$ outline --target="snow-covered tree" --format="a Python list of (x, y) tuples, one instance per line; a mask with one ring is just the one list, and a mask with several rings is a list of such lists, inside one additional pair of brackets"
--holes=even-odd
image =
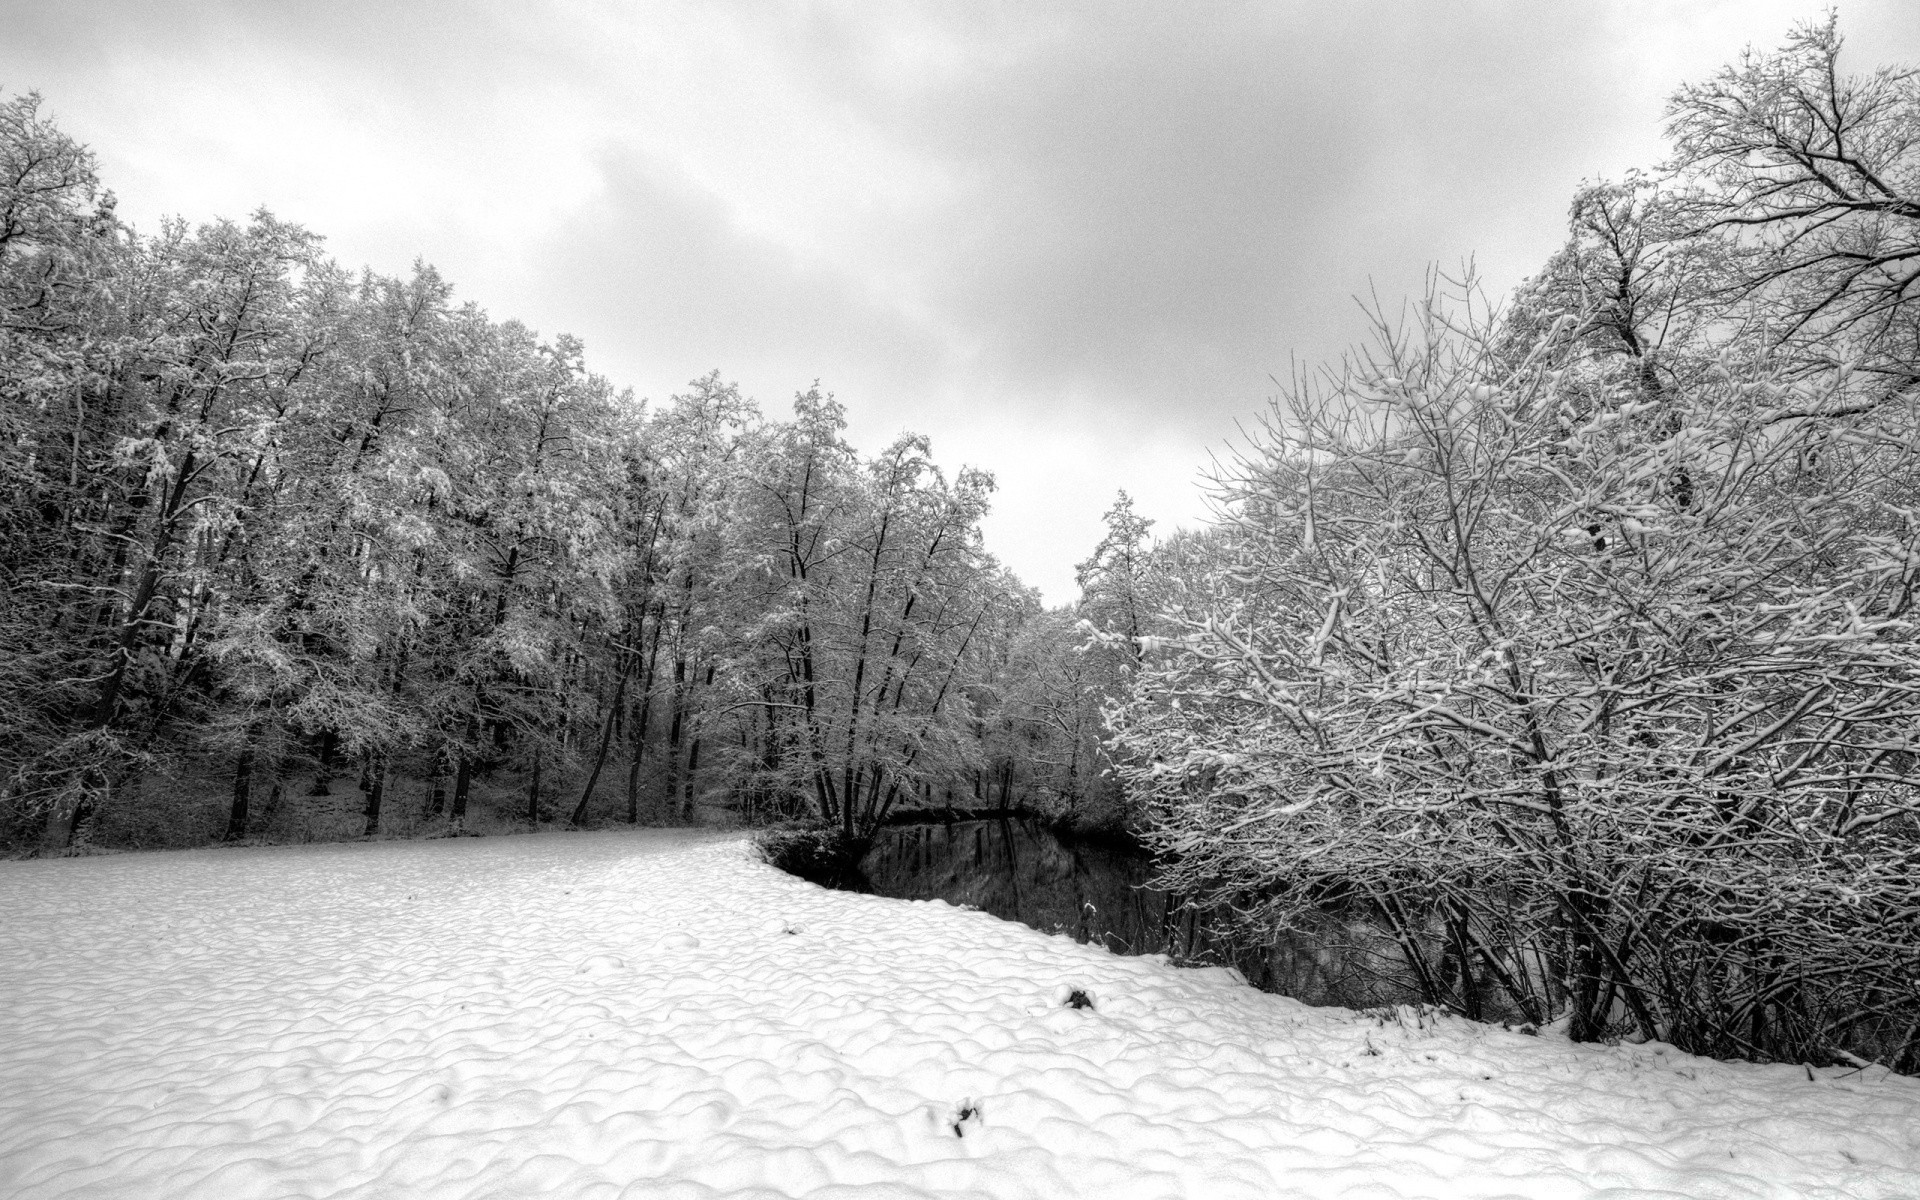
[[(1748, 256), (1747, 268), (1725, 289), (1729, 297), (1748, 300), (1767, 320), (1766, 338), (1796, 367), (1848, 367), (1880, 378), (1883, 391), (1908, 392), (1920, 378), (1920, 70), (1882, 66), (1863, 76), (1844, 72), (1837, 14), (1797, 29), (1776, 53), (1750, 51), (1706, 82), (1681, 88), (1668, 107), (1681, 209), (1697, 228), (1715, 233)], [(1856, 402), (1869, 399), (1856, 385)]]
[(1920, 632), (1911, 617), (1920, 553), (1914, 501), (1920, 406), (1854, 406), (1850, 380), (1702, 365), (1688, 388), (1647, 393), (1638, 374), (1584, 356), (1577, 323), (1559, 322), (1517, 362), (1485, 313), (1434, 295), (1409, 328), (1380, 324), (1376, 346), (1343, 373), (1288, 395), (1221, 486), (1236, 561), (1207, 578), (1178, 647), (1158, 657), (1118, 722), (1128, 779), (1150, 799), (1179, 890), (1231, 903), (1269, 927), (1304, 919), (1328, 895), (1360, 896), (1403, 942), (1408, 975), (1433, 998), (1479, 1013), (1487, 996), (1533, 1020), (1565, 1015), (1579, 1038), (1623, 1028), (1709, 1050), (1828, 1055), (1857, 1035), (1862, 1012), (1917, 1011), (1908, 981), (1920, 958), (1914, 867), (1920, 824), (1912, 744), (1920, 718)]

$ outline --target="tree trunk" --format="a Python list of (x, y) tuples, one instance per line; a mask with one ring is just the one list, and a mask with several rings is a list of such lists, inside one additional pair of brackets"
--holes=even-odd
[(695, 776), (698, 770), (701, 745), (700, 736), (695, 736), (691, 742), (688, 766), (682, 782), (682, 788), (678, 810), (678, 818), (684, 822), (688, 817), (691, 807)]
[(365, 783), (366, 793), (365, 811), (366, 825), (364, 836), (370, 837), (378, 835), (385, 781), (388, 769), (384, 756), (375, 754), (369, 756)]
[(1598, 939), (1602, 936), (1603, 902), (1581, 883), (1574, 883), (1561, 898), (1561, 904), (1567, 916), (1568, 964), (1567, 990), (1571, 1016), (1567, 1031), (1569, 1040), (1577, 1042), (1599, 1041), (1605, 1037), (1608, 1013), (1600, 1005), (1605, 965)]
[(262, 826), (270, 830), (284, 798), (284, 785), (279, 775), (279, 769), (276, 765), (273, 775), (273, 781), (270, 787), (267, 801), (262, 814)]
[(665, 801), (669, 804), (677, 794), (679, 782), (680, 754), (685, 714), (684, 709), (686, 697), (686, 660), (676, 655), (673, 672), (670, 705), (670, 718), (667, 745), (667, 762), (668, 772)]
[(594, 763), (579, 802), (569, 818), (569, 826), (577, 828), (584, 823), (593, 794), (606, 761), (624, 700), (628, 677), (623, 673), (620, 677), (605, 722)]
[(461, 746), (458, 756), (450, 821), (451, 828), (457, 830), (461, 828), (468, 806), (471, 776), (471, 761), (465, 746)]
[(252, 774), (255, 751), (253, 742), (250, 736), (239, 753), (236, 765), (231, 805), (225, 840), (230, 842), (246, 838), (248, 825)]
[(1076, 730), (1068, 766), (1067, 785), (1068, 804), (1067, 815), (1070, 822), (1076, 817), (1079, 794), (1078, 787), (1080, 745)]
[(308, 794), (314, 796), (331, 795), (330, 784), (335, 750), (337, 743), (337, 735), (329, 730), (320, 734), (314, 782)]
[(657, 616), (646, 664), (641, 680), (641, 701), (638, 714), (631, 727), (632, 751), (627, 780), (628, 823), (636, 826), (638, 822), (640, 776), (649, 728), (661, 629), (660, 621)]
[(48, 810), (40, 852), (42, 856), (56, 856), (70, 849), (82, 806), (82, 795), (76, 795), (63, 798)]
[(540, 794), (542, 778), (542, 755), (536, 751), (533, 759), (530, 783), (528, 790), (528, 801), (527, 818), (532, 826), (537, 828), (540, 820)]

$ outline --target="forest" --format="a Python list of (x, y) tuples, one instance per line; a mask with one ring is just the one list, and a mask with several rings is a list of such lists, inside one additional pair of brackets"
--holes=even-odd
[(153, 845), (607, 822), (685, 822), (718, 808), (752, 821), (803, 816), (859, 835), (900, 805), (1110, 807), (1113, 785), (1098, 778), (1096, 709), (1073, 701), (1099, 668), (1072, 650), (1071, 627), (984, 553), (978, 529), (994, 484), (981, 470), (942, 471), (924, 438), (904, 436), (867, 461), (845, 443), (842, 407), (816, 387), (796, 397), (790, 419), (770, 419), (715, 372), (653, 408), (588, 371), (580, 344), (489, 319), (424, 265), (403, 279), (346, 271), (321, 256), (318, 239), (267, 214), (139, 236), (118, 223), (87, 151), (40, 118), (33, 95), (0, 109), (6, 184), (0, 254), (5, 313), (5, 608), (0, 697), (9, 842), (56, 853), (87, 845)]
[(1166, 884), (1248, 937), (1363, 918), (1393, 938), (1398, 971), (1431, 1002), (1472, 1017), (1563, 1027), (1574, 1040), (1655, 1039), (1723, 1057), (1920, 1067), (1920, 74), (1905, 68), (1846, 73), (1831, 17), (1673, 94), (1666, 163), (1577, 190), (1563, 246), (1507, 297), (1443, 273), (1343, 360), (1292, 378), (1212, 476), (1213, 522), (1159, 539), (1122, 493), (1079, 571), (1079, 601), (1047, 609), (982, 544), (992, 476), (938, 466), (926, 439), (908, 435), (868, 457), (846, 442), (844, 409), (816, 384), (770, 415), (717, 372), (652, 405), (588, 370), (583, 347), (463, 305), (430, 266), (389, 278), (329, 261), (317, 236), (268, 215), (137, 233), (119, 220), (91, 155), (24, 94), (0, 99), (0, 830), (13, 854), (719, 820), (828, 827), (852, 845), (909, 810), (1026, 810), (1079, 829), (1127, 830), (1157, 853)]

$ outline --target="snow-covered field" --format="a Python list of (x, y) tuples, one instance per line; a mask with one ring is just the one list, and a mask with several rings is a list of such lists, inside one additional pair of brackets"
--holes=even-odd
[[(1588, 1047), (1407, 1013), (1382, 1019), (1260, 995), (1219, 972), (1116, 957), (964, 909), (822, 891), (756, 862), (740, 838), (649, 832), (169, 853), (0, 864), (0, 1197), (254, 1198), (1095, 1197), (1920, 1197), (1920, 1082), (1867, 1071), (1715, 1064), (1656, 1047)], [(1069, 989), (1085, 991), (1092, 1008), (1067, 1007)]]

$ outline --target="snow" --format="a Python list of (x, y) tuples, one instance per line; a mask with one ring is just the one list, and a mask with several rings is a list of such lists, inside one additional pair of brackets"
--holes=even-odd
[(1920, 1197), (1920, 1082), (1870, 1070), (1717, 1064), (1662, 1047), (1581, 1046), (1430, 1015), (1315, 1009), (1245, 988), (1226, 971), (1178, 969), (1159, 959), (1123, 958), (961, 908), (824, 891), (765, 867), (738, 836), (645, 832), (203, 851), (4, 864), (0, 876), (0, 1195), (21, 1200), (194, 1197), (640, 1198), (1131, 1197), (1848, 1197)]

